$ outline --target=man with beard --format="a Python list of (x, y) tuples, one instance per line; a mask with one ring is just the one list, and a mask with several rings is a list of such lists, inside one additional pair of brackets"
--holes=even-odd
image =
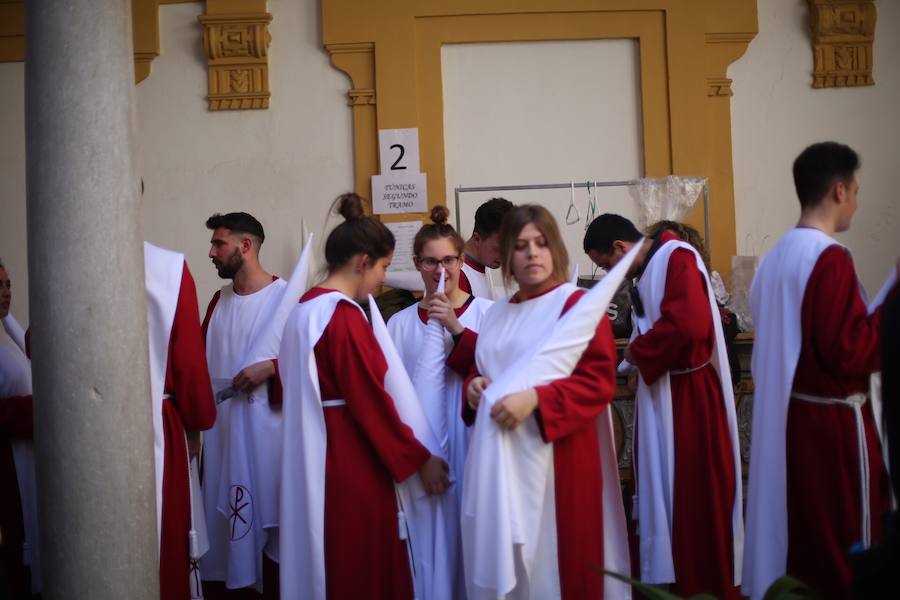
[[(213, 295), (203, 323), (210, 375), (217, 403), (216, 426), (205, 435), (203, 496), (211, 547), (199, 565), (207, 598), (231, 597), (229, 590), (248, 588), (262, 589), (265, 565), (266, 596), (276, 597), (274, 587), (277, 577), (271, 558), (277, 550), (278, 484), (282, 438), (281, 391), (277, 370), (277, 360), (254, 358), (253, 341), (263, 333), (284, 292), (286, 283), (263, 269), (259, 261), (259, 250), (265, 238), (263, 227), (257, 219), (245, 212), (210, 216), (205, 226), (212, 231), (209, 255), (221, 278), (232, 280)], [(248, 590), (242, 590), (237, 597), (253, 594)]]

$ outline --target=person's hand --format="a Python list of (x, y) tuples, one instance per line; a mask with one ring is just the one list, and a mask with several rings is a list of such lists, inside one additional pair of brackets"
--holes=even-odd
[(466, 391), (466, 398), (468, 406), (476, 412), (484, 391), (490, 382), (487, 378), (480, 376), (474, 378), (469, 384)]
[(535, 388), (530, 389), (505, 396), (494, 405), (491, 410), (491, 417), (496, 421), (499, 426), (510, 430), (514, 429), (536, 410), (538, 406), (538, 397)]
[(449, 466), (444, 460), (437, 456), (433, 455), (422, 465), (418, 472), (420, 478), (427, 493), (431, 495), (437, 495), (442, 494), (450, 487), (450, 483), (448, 475), (449, 471)]
[(273, 360), (265, 360), (249, 366), (241, 370), (232, 380), (232, 386), (235, 390), (246, 393), (250, 392), (276, 373)]
[(435, 318), (453, 335), (459, 335), (465, 330), (459, 321), (451, 304), (447, 296), (442, 293), (436, 293), (429, 298), (428, 307), (428, 319)]
[(637, 368), (632, 368), (628, 373), (627, 378), (627, 382), (626, 387), (629, 393), (636, 393), (638, 385), (638, 372)]
[(630, 364), (635, 365), (635, 363), (633, 359), (633, 355), (631, 350), (631, 346), (630, 344), (625, 347), (623, 352), (623, 356), (625, 360), (629, 362)]
[(199, 457), (202, 446), (202, 434), (198, 431), (186, 431), (187, 444), (189, 456), (189, 458)]

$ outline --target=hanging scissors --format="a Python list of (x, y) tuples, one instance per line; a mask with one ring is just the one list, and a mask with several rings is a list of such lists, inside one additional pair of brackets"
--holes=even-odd
[[(575, 186), (574, 181), (570, 181), (570, 201), (566, 215), (566, 225), (572, 225), (577, 223), (580, 221), (581, 217), (580, 213), (575, 203)], [(571, 215), (574, 210), (574, 221)]]

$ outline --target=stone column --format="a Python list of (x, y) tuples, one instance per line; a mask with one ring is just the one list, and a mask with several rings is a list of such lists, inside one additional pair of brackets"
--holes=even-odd
[(139, 206), (139, 183), (135, 167), (134, 77), (130, 0), (29, 0), (26, 4), (26, 119), (28, 240), (35, 410), (35, 446), (37, 458), (44, 599), (159, 600), (152, 429), (148, 369), (148, 345)]

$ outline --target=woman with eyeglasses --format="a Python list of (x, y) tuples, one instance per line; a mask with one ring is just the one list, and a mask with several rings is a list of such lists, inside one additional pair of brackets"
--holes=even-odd
[[(567, 599), (593, 599), (612, 598), (624, 597), (611, 578), (604, 579), (601, 567), (627, 564), (627, 546), (609, 408), (614, 396), (616, 352), (609, 318), (603, 317), (571, 374), (548, 383), (502, 396), (489, 405), (482, 402), (493, 381), (505, 379), (552, 334), (558, 321), (585, 293), (568, 281), (568, 255), (553, 215), (540, 205), (521, 205), (505, 216), (500, 232), (501, 267), (505, 281), (514, 280), (519, 290), (508, 299), (496, 301), (486, 314), (476, 342), (474, 369), (467, 380), (465, 418), (478, 432), (466, 465), (462, 523), (468, 600), (501, 596), (518, 599), (560, 598)], [(493, 531), (473, 527), (478, 510), (500, 511)], [(495, 557), (495, 539), (512, 538), (515, 561)], [(480, 476), (474, 466), (489, 463), (503, 470), (503, 488), (494, 483), (501, 477)], [(501, 453), (491, 441), (499, 435)]]
[[(422, 568), (432, 570), (433, 597), (450, 599), (464, 597), (460, 537), (459, 508), (462, 490), (462, 475), (467, 449), (467, 429), (462, 420), (462, 387), (471, 359), (466, 359), (461, 374), (446, 365), (447, 355), (454, 346), (466, 346), (455, 354), (472, 356), (475, 338), (485, 311), (493, 304), (490, 300), (475, 297), (460, 288), (459, 283), (463, 257), (464, 241), (455, 229), (446, 222), (450, 211), (444, 206), (435, 206), (430, 214), (432, 222), (423, 226), (413, 240), (414, 263), (424, 282), (425, 293), (421, 301), (395, 314), (388, 323), (388, 330), (417, 391), (418, 398), (437, 438), (446, 451), (454, 485), (449, 494), (433, 501), (442, 503), (441, 511), (445, 516), (445, 528), (431, 537), (432, 555)], [(437, 292), (442, 279), (445, 291)]]

